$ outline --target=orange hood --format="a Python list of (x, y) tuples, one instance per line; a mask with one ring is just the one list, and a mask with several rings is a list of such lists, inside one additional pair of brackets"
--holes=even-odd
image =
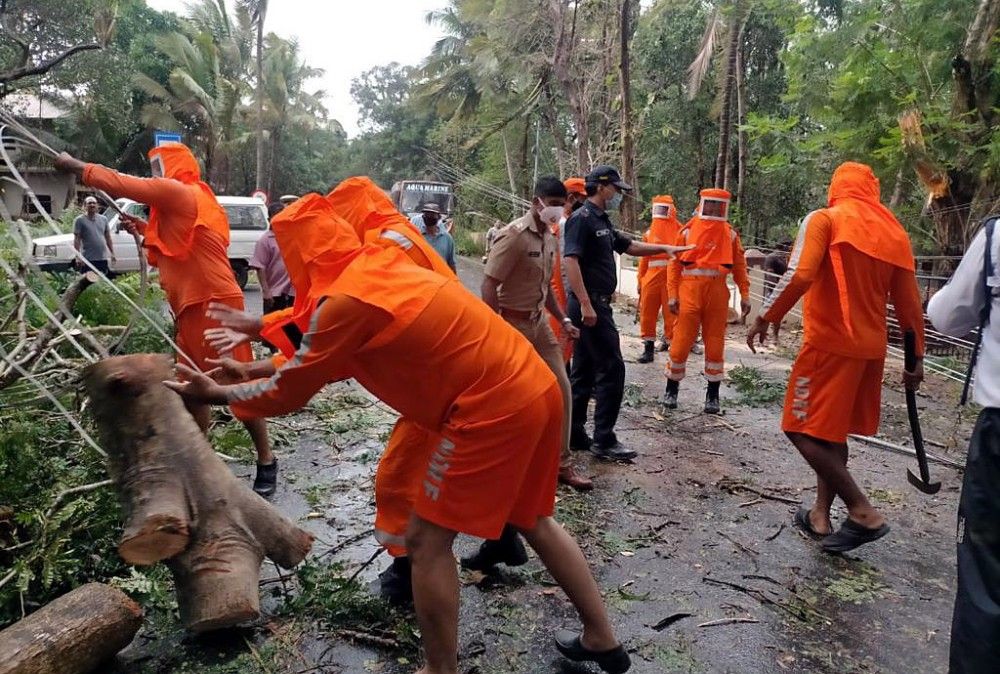
[(833, 225), (832, 237), (830, 247), (830, 257), (840, 296), (840, 305), (847, 334), (854, 335), (849, 319), (850, 311), (850, 300), (840, 248), (847, 246), (873, 258), (910, 271), (916, 269), (910, 239), (901, 224), (894, 215), (880, 200), (880, 184), (870, 166), (854, 162), (845, 162), (834, 171), (828, 193), (828, 207), (825, 211)]
[(414, 232), (419, 232), (396, 208), (386, 193), (369, 178), (365, 176), (357, 176), (346, 179), (336, 186), (326, 197), (332, 206), (335, 213), (352, 225), (360, 240), (364, 242), (366, 233), (370, 230), (383, 226), (388, 222), (399, 220), (411, 225)]
[(155, 206), (150, 209), (149, 225), (145, 231), (144, 245), (147, 249), (150, 263), (156, 266), (160, 255), (183, 260), (190, 254), (197, 228), (202, 227), (206, 228), (222, 238), (224, 245), (228, 246), (230, 237), (228, 221), (225, 211), (219, 203), (210, 187), (200, 179), (200, 169), (197, 161), (188, 147), (180, 143), (168, 143), (151, 149), (147, 155), (151, 163), (159, 163), (162, 169), (162, 177), (178, 181), (196, 188), (197, 215), (188, 235), (180, 240), (176, 237), (168, 244), (160, 234), (160, 214)]
[(351, 226), (336, 214), (331, 204), (322, 195), (310, 193), (295, 201), (274, 217), (271, 224), (291, 281), (296, 290), (296, 297), (319, 296), (361, 252), (361, 241)]
[(586, 188), (584, 179), (579, 177), (572, 177), (564, 180), (564, 186), (569, 194), (576, 194), (586, 196)]

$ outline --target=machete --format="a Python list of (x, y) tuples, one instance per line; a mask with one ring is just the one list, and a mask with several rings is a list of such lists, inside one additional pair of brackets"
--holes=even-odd
[[(907, 387), (905, 391), (907, 411), (920, 473), (920, 478), (907, 469), (908, 482), (916, 488), (925, 494), (933, 494), (938, 492), (941, 486), (940, 482), (930, 483), (929, 466), (925, 451), (916, 402), (916, 390)], [(904, 364), (906, 371), (911, 372), (916, 368), (916, 339), (914, 331), (906, 331), (904, 335)]]

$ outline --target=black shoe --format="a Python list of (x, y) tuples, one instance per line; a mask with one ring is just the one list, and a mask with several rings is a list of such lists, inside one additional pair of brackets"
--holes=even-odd
[(413, 594), (411, 568), (408, 557), (394, 557), (392, 564), (379, 575), (380, 589), (380, 595), (393, 606), (406, 606), (413, 603)]
[(677, 409), (678, 403), (679, 381), (673, 380), (668, 380), (663, 400), (663, 404), (666, 409)]
[(516, 531), (512, 526), (506, 525), (501, 535), (500, 539), (483, 541), (477, 553), (459, 560), (463, 569), (485, 572), (502, 563), (510, 567), (520, 566), (525, 564), (528, 560), (527, 552)]
[(594, 662), (605, 672), (612, 674), (623, 674), (631, 668), (631, 660), (625, 648), (620, 644), (611, 650), (598, 652), (589, 650), (582, 645), (579, 634), (568, 630), (559, 630), (554, 637), (557, 650), (567, 659), (577, 662)]
[(630, 461), (638, 455), (636, 451), (627, 449), (617, 442), (616, 443), (607, 446), (595, 444), (591, 446), (591, 450), (597, 458), (609, 461)]
[(643, 354), (638, 357), (637, 362), (640, 363), (651, 363), (654, 359), (654, 342), (651, 340), (644, 340), (644, 349)]
[(704, 412), (708, 414), (716, 415), (721, 413), (721, 407), (719, 395), (720, 382), (709, 382), (706, 397)]
[(278, 462), (276, 458), (271, 464), (257, 464), (257, 471), (252, 487), (253, 491), (265, 498), (270, 496), (275, 492), (276, 488), (278, 469)]

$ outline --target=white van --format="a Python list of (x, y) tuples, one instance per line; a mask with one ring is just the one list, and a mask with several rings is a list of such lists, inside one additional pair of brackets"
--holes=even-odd
[[(225, 209), (230, 228), (230, 240), (228, 256), (239, 286), (243, 289), (247, 282), (250, 260), (257, 242), (269, 228), (266, 205), (257, 198), (221, 196), (217, 200)], [(62, 234), (33, 239), (32, 255), (34, 263), (43, 271), (64, 271), (71, 268), (74, 257), (72, 234)], [(112, 239), (117, 259), (111, 270), (116, 273), (135, 272), (140, 268), (137, 249), (133, 237), (120, 226), (118, 213), (109, 207), (102, 214), (108, 218), (112, 233)], [(148, 206), (129, 199), (119, 199), (115, 202), (125, 213), (148, 220)]]

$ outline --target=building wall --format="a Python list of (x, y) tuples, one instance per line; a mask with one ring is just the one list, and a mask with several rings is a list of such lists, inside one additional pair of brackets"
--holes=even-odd
[[(72, 199), (75, 181), (72, 176), (51, 171), (38, 171), (22, 174), (35, 194), (43, 204), (49, 207), (49, 213), (55, 218), (59, 218)], [(0, 189), (5, 207), (14, 218), (21, 217), (27, 219), (37, 217), (33, 212), (32, 208), (25, 208), (25, 192), (20, 186), (6, 180), (0, 183)]]

